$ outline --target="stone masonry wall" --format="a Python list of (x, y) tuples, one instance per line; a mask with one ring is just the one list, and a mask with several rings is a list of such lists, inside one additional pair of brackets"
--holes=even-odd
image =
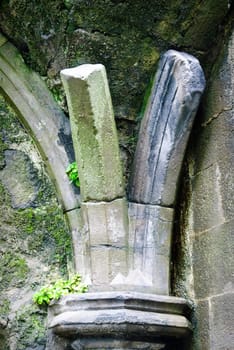
[(180, 243), (176, 248), (181, 251), (177, 256), (180, 262), (177, 268), (177, 276), (175, 286), (175, 290), (178, 295), (186, 295), (195, 302), (194, 324), (195, 328), (192, 349), (211, 350), (231, 350), (234, 344), (233, 321), (234, 304), (233, 273), (234, 266), (233, 261), (234, 246), (233, 237), (234, 219), (233, 215), (234, 181), (234, 152), (233, 123), (234, 111), (233, 107), (234, 85), (234, 32), (233, 32), (213, 69), (206, 95), (203, 100), (203, 105), (195, 127), (190, 149), (187, 155), (184, 177), (184, 190), (186, 195), (180, 208), (182, 214), (180, 217), (182, 230), (180, 230), (181, 238), (177, 238)]

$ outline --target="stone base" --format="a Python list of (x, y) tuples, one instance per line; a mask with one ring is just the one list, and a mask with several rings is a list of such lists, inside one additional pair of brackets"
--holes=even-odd
[(49, 338), (46, 350), (109, 349), (164, 349), (166, 345), (168, 349), (182, 348), (184, 340), (191, 334), (191, 326), (189, 320), (190, 309), (187, 303), (184, 299), (173, 297), (131, 292), (105, 292), (103, 293), (88, 293), (81, 295), (72, 295), (61, 298), (59, 301), (50, 306), (49, 311)]

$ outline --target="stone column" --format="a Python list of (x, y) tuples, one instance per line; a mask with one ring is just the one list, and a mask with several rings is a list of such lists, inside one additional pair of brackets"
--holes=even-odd
[(139, 271), (147, 277), (147, 281), (154, 293), (168, 295), (170, 291), (170, 258), (173, 224), (174, 209), (178, 187), (179, 176), (187, 143), (202, 93), (205, 87), (205, 78), (201, 67), (197, 59), (186, 53), (169, 50), (163, 56), (159, 64), (148, 105), (142, 122), (137, 145), (132, 175), (129, 188), (130, 203), (129, 208), (130, 227), (129, 234), (133, 253), (130, 263), (133, 269)]
[(118, 273), (127, 274), (128, 264), (128, 217), (121, 164), (120, 160), (117, 134), (109, 88), (104, 65), (99, 64), (93, 65), (87, 64), (75, 68), (62, 70), (61, 75), (67, 97), (74, 146), (79, 173), (81, 194), (81, 200), (80, 227), (77, 233), (79, 237), (77, 243), (80, 247), (76, 249), (76, 262), (77, 270), (83, 274), (90, 285), (90, 290), (110, 290), (110, 284)]
[[(65, 349), (64, 338), (70, 338), (69, 349), (164, 349), (183, 348), (183, 339), (187, 337), (191, 330), (189, 319), (190, 310), (185, 299), (169, 297), (170, 285), (170, 256), (175, 198), (180, 170), (189, 134), (205, 82), (199, 62), (192, 56), (170, 50), (161, 59), (147, 110), (143, 119), (137, 147), (129, 193), (130, 201), (128, 209), (125, 200), (117, 137), (109, 90), (104, 67), (100, 65), (86, 65), (71, 69), (63, 70), (61, 74), (67, 97), (70, 114), (73, 139), (80, 176), (82, 203), (81, 202), (80, 227), (77, 231), (77, 268), (89, 281), (91, 294), (64, 297), (49, 308), (49, 329), (53, 339), (48, 344), (47, 349), (60, 350)], [(63, 340), (59, 344), (59, 336)]]

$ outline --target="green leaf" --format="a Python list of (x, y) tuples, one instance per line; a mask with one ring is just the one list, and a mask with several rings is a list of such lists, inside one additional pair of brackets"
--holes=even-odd
[(70, 280), (63, 280), (61, 279), (56, 281), (55, 283), (51, 285), (43, 286), (39, 291), (34, 294), (33, 299), (34, 302), (39, 305), (49, 305), (49, 304), (53, 299), (58, 300), (61, 296), (66, 295), (70, 293), (82, 293), (87, 292), (88, 288), (85, 284), (81, 283), (81, 277), (79, 274), (75, 274)]
[(78, 187), (80, 187), (80, 184), (78, 170), (77, 163), (75, 162), (71, 162), (73, 163), (70, 163), (66, 169), (66, 174), (67, 174), (69, 179), (72, 183)]

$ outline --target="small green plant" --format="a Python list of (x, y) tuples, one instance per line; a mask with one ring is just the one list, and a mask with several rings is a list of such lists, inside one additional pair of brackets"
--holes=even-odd
[(77, 163), (75, 162), (73, 162), (69, 164), (66, 170), (66, 174), (67, 174), (69, 179), (72, 183), (78, 187), (80, 187), (80, 183), (79, 179)]
[(47, 305), (45, 306), (49, 305), (52, 300), (57, 300), (62, 296), (72, 293), (82, 293), (87, 292), (88, 288), (85, 284), (81, 282), (81, 277), (78, 273), (71, 278), (72, 279), (66, 280), (60, 279), (55, 282), (55, 283), (50, 285), (44, 286), (37, 292), (35, 293), (33, 297), (33, 301), (40, 306)]

